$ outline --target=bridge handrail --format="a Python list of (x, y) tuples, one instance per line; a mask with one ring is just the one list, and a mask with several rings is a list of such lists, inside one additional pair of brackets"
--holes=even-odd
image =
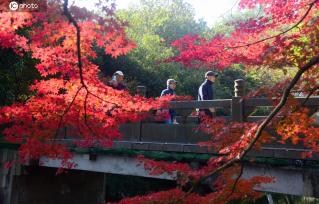
[[(249, 116), (254, 111), (256, 107), (269, 106), (267, 107), (275, 106), (275, 100), (279, 100), (279, 98), (249, 98), (245, 96), (245, 81), (241, 79), (237, 79), (239, 80), (235, 80), (234, 91), (235, 89), (234, 96), (230, 99), (221, 99), (201, 101), (192, 100), (190, 101), (170, 101), (170, 108), (178, 110), (184, 109), (189, 111), (183, 111), (182, 115), (184, 118), (187, 117), (187, 114), (190, 114), (189, 110), (201, 109), (216, 108), (223, 108), (230, 109), (231, 115), (230, 120), (239, 122), (248, 121), (257, 121), (264, 118), (266, 116)], [(319, 107), (319, 95), (308, 97), (294, 97), (298, 103), (311, 108), (315, 107)]]
[(231, 105), (232, 99), (216, 99), (218, 100), (213, 100), (199, 101), (195, 100), (189, 101), (171, 101), (170, 103), (170, 107), (176, 109), (180, 109), (197, 108), (201, 108), (220, 107), (231, 107)]
[[(184, 101), (171, 101), (170, 104), (170, 108), (177, 109), (191, 109), (202, 108), (221, 107), (226, 108), (231, 107), (233, 99), (216, 99), (216, 100), (196, 101), (198, 100)], [(267, 98), (246, 98), (248, 99), (243, 99), (244, 101), (244, 106), (247, 107), (268, 106), (274, 106), (273, 100), (276, 100), (276, 98), (271, 99)], [(309, 98), (305, 104), (305, 106), (319, 106), (319, 96), (311, 96), (313, 97), (309, 97)], [(298, 103), (302, 104), (308, 98), (306, 97), (295, 97)]]
[[(267, 98), (248, 98), (243, 100), (245, 100), (245, 106), (251, 107), (262, 106), (273, 106), (273, 100), (276, 100), (276, 98), (271, 99)], [(311, 98), (310, 96), (308, 100), (307, 97), (294, 97), (300, 105), (306, 101), (305, 106), (319, 106), (319, 96), (312, 96)], [(306, 100), (307, 98), (307, 102)]]

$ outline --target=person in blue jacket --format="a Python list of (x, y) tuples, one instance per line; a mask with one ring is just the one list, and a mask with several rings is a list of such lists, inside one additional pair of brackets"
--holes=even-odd
[[(211, 100), (213, 100), (214, 99), (213, 86), (214, 83), (218, 74), (212, 71), (209, 71), (205, 73), (205, 80), (201, 85), (198, 90), (198, 101)], [(209, 117), (213, 117), (214, 112), (215, 114), (215, 110), (214, 108), (211, 108), (207, 109), (200, 109), (200, 115), (205, 115)]]
[[(163, 90), (162, 89), (161, 96), (170, 95), (176, 95), (176, 92), (175, 92), (177, 81), (176, 81), (173, 79), (168, 79), (167, 82), (167, 88)], [(176, 111), (173, 109), (169, 109), (169, 114), (170, 116), (166, 122), (168, 124), (178, 124), (176, 120)]]

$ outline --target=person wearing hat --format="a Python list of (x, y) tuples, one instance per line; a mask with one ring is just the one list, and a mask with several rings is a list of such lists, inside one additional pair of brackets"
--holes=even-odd
[[(218, 74), (212, 71), (209, 71), (205, 73), (205, 80), (201, 85), (198, 90), (198, 101), (211, 100), (215, 99), (214, 98), (213, 89), (213, 84), (215, 81)], [(199, 110), (201, 115), (205, 115), (211, 117), (213, 117), (214, 112), (215, 114), (215, 110), (214, 108), (210, 108), (208, 109), (201, 109)]]
[(108, 84), (108, 85), (117, 90), (125, 90), (126, 88), (126, 86), (124, 84), (124, 75), (122, 71), (117, 71), (113, 74), (111, 82), (110, 80)]
[[(166, 85), (167, 83), (167, 88), (162, 91), (161, 93), (161, 97), (167, 95), (176, 95), (176, 92), (175, 92), (177, 81), (173, 79), (168, 79)], [(176, 111), (173, 109), (169, 109), (169, 114), (170, 116), (166, 122), (166, 123), (171, 124), (178, 124), (176, 120)]]

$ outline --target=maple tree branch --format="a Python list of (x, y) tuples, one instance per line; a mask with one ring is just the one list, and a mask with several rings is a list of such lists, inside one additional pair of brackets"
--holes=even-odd
[[(301, 104), (294, 108), (295, 109), (290, 112), (293, 113), (294, 113), (298, 111), (303, 107), (304, 107), (311, 96), (315, 91), (319, 89), (319, 86), (317, 86), (309, 90), (306, 91), (310, 91), (309, 92), (306, 97), (304, 101)], [(279, 118), (281, 119), (277, 122), (281, 122), (285, 120), (286, 118), (287, 120), (288, 115), (283, 116), (285, 117)], [(293, 92), (297, 92), (295, 91), (290, 91)]]
[(304, 20), (308, 15), (315, 4), (318, 0), (314, 0), (314, 1), (310, 3), (308, 8), (307, 10), (300, 20), (295, 24), (288, 29), (282, 32), (272, 36), (265, 38), (259, 40), (254, 42), (243, 45), (236, 46), (230, 47), (225, 47), (228, 49), (233, 49), (237, 48), (248, 47), (252, 45), (260, 43), (271, 39), (274, 38), (278, 37), (286, 33), (299, 26)]
[(88, 122), (87, 107), (87, 102), (89, 94), (89, 92), (87, 91), (84, 102), (84, 122), (86, 126), (93, 135), (95, 134), (93, 130), (89, 125)]
[(239, 181), (243, 174), (244, 168), (244, 164), (241, 164), (240, 172), (239, 173), (234, 183), (233, 184), (232, 190), (231, 193), (226, 197), (230, 197), (235, 191), (237, 185)]
[(87, 109), (86, 104), (87, 106), (87, 99), (89, 94), (95, 97), (104, 102), (111, 104), (113, 104), (112, 111), (114, 108), (118, 108), (121, 107), (117, 104), (103, 99), (90, 91), (85, 83), (83, 75), (83, 70), (81, 52), (81, 31), (80, 27), (77, 22), (73, 17), (70, 12), (68, 8), (68, 0), (64, 0), (63, 8), (63, 12), (65, 16), (66, 16), (70, 23), (72, 23), (76, 29), (76, 33), (77, 37), (76, 40), (77, 52), (78, 64), (80, 79), (82, 85), (81, 88), (85, 88), (87, 92), (84, 103), (85, 117), (85, 122), (86, 126), (90, 129), (87, 122)]
[(303, 74), (305, 72), (311, 68), (315, 65), (319, 63), (319, 55), (313, 57), (310, 61), (298, 70), (294, 77), (284, 91), (280, 101), (263, 122), (259, 125), (257, 130), (251, 142), (239, 156), (235, 158), (228, 161), (205, 176), (201, 178), (198, 182), (200, 183), (210, 177), (217, 173), (230, 167), (237, 162), (241, 161), (245, 156), (253, 147), (260, 137), (262, 132), (266, 127), (283, 107), (285, 105), (291, 90), (297, 83)]
[(255, 136), (253, 140), (250, 144), (245, 150), (242, 154), (240, 158), (241, 159), (251, 150), (253, 146), (260, 137), (262, 132), (264, 129), (276, 115), (284, 106), (290, 94), (290, 92), (297, 83), (303, 74), (305, 72), (315, 65), (319, 63), (319, 55), (313, 57), (309, 62), (299, 69), (292, 80), (289, 84), (287, 88), (286, 87), (279, 103), (267, 117), (259, 126), (255, 134)]
[[(77, 129), (81, 136), (82, 135), (83, 136), (84, 135), (82, 129), (81, 131), (80, 122), (80, 117), (77, 117), (77, 123), (76, 127)], [(80, 109), (78, 112), (79, 116), (80, 114)]]
[(317, 86), (312, 89), (310, 91), (305, 99), (301, 105), (301, 106), (305, 106), (305, 105), (309, 99), (311, 95), (313, 95), (314, 92), (319, 89), (319, 86)]
[(63, 9), (64, 15), (66, 16), (70, 23), (72, 23), (76, 29), (77, 40), (76, 41), (77, 49), (77, 53), (78, 63), (80, 77), (81, 83), (87, 90), (87, 87), (84, 81), (83, 74), (82, 60), (81, 53), (81, 42), (80, 27), (76, 21), (72, 16), (68, 8), (68, 0), (64, 0)]
[(86, 90), (88, 93), (105, 102), (108, 103), (115, 105), (118, 107), (120, 107), (115, 103), (111, 102), (104, 99), (103, 99), (90, 91), (89, 91), (88, 87), (85, 83), (83, 75), (83, 69), (81, 53), (81, 34), (80, 36), (81, 31), (80, 27), (77, 22), (73, 17), (70, 12), (68, 8), (68, 0), (64, 0), (63, 9), (64, 15), (66, 16), (70, 23), (72, 23), (76, 29), (76, 33), (77, 37), (76, 41), (77, 47), (77, 52), (78, 64), (80, 79), (82, 85)]
[(232, 13), (234, 8), (239, 2), (239, 0), (236, 0), (234, 4), (233, 3), (232, 7), (222, 14), (217, 17), (218, 18), (224, 18), (225, 20), (225, 15), (230, 12), (231, 13), (231, 17), (232, 17)]
[(57, 130), (55, 134), (54, 138), (56, 138), (58, 134), (59, 129), (60, 130), (63, 120), (63, 119), (66, 114), (67, 113), (68, 113), (75, 101), (75, 100), (77, 97), (79, 93), (83, 87), (82, 85), (76, 92), (76, 93), (73, 98), (69, 105), (68, 106), (60, 117), (60, 119), (58, 125)]
[(76, 29), (76, 40), (77, 52), (78, 64), (80, 79), (80, 81), (82, 85), (86, 90), (87, 91), (84, 102), (84, 114), (85, 124), (91, 132), (93, 132), (91, 128), (89, 126), (87, 120), (87, 100), (89, 93), (90, 93), (86, 84), (85, 83), (83, 75), (82, 57), (81, 54), (81, 31), (80, 27), (77, 22), (73, 17), (70, 12), (68, 8), (68, 0), (64, 0), (63, 8), (63, 12), (65, 16), (66, 16), (70, 23), (72, 23)]
[[(309, 62), (299, 69), (292, 80), (284, 91), (280, 101), (277, 105), (262, 123), (259, 125), (257, 130), (252, 141), (245, 150), (241, 153), (239, 157), (230, 160), (225, 163), (216, 169), (205, 176), (199, 179), (195, 184), (196, 185), (203, 182), (203, 181), (219, 172), (224, 170), (232, 166), (236, 163), (242, 160), (245, 156), (253, 147), (260, 137), (262, 132), (277, 114), (284, 106), (292, 89), (297, 83), (303, 74), (305, 72), (315, 65), (319, 63), (319, 54), (313, 58)], [(314, 5), (318, 0), (316, 0), (309, 4), (308, 9), (304, 16), (300, 19), (298, 23), (293, 26), (289, 29), (281, 33), (274, 36), (257, 41), (253, 43), (247, 44), (242, 46), (232, 47), (230, 48), (235, 48), (248, 46), (259, 43), (272, 38), (277, 37), (288, 32), (299, 25), (307, 16)], [(318, 87), (315, 87), (308, 95), (304, 103), (304, 105), (309, 98)], [(185, 197), (193, 191), (191, 190), (186, 193)]]
[(87, 116), (88, 118), (87, 113), (87, 101), (89, 93), (90, 92), (87, 92), (85, 97), (84, 104), (84, 115), (85, 123), (87, 123)]
[(118, 108), (119, 107), (121, 107), (119, 105), (113, 102), (111, 102), (102, 98), (95, 94), (91, 92), (87, 89), (88, 94), (89, 94), (104, 102), (111, 104), (112, 104)]

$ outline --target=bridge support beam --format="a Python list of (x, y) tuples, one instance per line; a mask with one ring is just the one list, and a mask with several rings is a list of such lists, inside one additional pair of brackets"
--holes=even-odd
[(243, 178), (249, 178), (255, 176), (269, 176), (275, 179), (274, 183), (264, 184), (255, 190), (272, 193), (276, 193), (300, 196), (319, 197), (319, 171), (314, 169), (309, 169), (305, 170), (292, 167), (287, 167), (283, 168), (277, 167), (273, 167), (261, 165), (251, 165), (244, 168)]
[[(144, 177), (162, 179), (171, 180), (175, 180), (175, 175), (170, 175), (166, 174), (160, 175), (150, 175), (149, 171), (145, 170), (143, 165), (139, 161), (137, 158), (129, 157), (125, 156), (111, 155), (98, 155), (96, 160), (90, 160), (88, 154), (75, 154), (73, 160), (77, 165), (74, 169), (81, 170), (107, 173), (123, 175), (137, 176)], [(45, 158), (41, 158), (39, 163), (41, 166), (59, 168), (61, 163), (59, 160), (54, 160)]]
[[(275, 183), (264, 184), (255, 190), (266, 192), (292, 195), (315, 197), (319, 197), (319, 171), (314, 169), (299, 169), (292, 167), (278, 167), (262, 165), (245, 165), (243, 174), (243, 178), (249, 178), (255, 176), (269, 176), (275, 178)], [(89, 160), (89, 154), (75, 154), (74, 161), (77, 165), (75, 169), (88, 171), (108, 173), (115, 174), (136, 176), (169, 180), (174, 180), (177, 176), (165, 174), (161, 175), (151, 175), (139, 162), (136, 158), (126, 156), (110, 155), (98, 155), (96, 161)], [(39, 163), (43, 166), (56, 168), (60, 166), (60, 161), (42, 158)]]

